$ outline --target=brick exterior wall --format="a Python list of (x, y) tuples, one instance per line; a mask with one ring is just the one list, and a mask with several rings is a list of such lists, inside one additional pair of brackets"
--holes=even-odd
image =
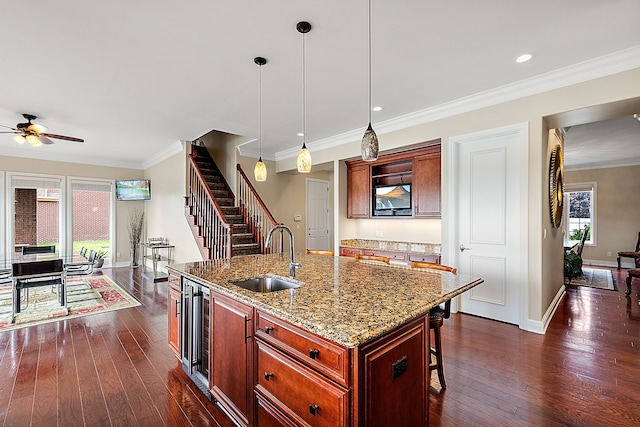
[[(37, 198), (37, 190), (17, 188), (16, 194), (15, 243), (35, 245), (41, 243), (59, 241), (59, 201), (53, 198)], [(73, 241), (109, 240), (109, 212), (110, 194), (103, 192), (76, 190), (74, 194), (73, 212), (74, 224)]]
[(37, 216), (36, 199), (37, 191), (34, 189), (25, 189), (17, 188), (15, 191), (15, 217), (14, 221), (15, 233), (15, 244), (25, 244), (34, 245), (37, 243), (36, 220)]

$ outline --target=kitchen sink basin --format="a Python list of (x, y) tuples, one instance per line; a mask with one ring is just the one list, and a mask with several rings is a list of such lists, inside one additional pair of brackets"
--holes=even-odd
[(290, 281), (280, 277), (256, 277), (250, 279), (232, 282), (232, 284), (251, 291), (256, 292), (265, 293), (300, 287), (302, 283)]

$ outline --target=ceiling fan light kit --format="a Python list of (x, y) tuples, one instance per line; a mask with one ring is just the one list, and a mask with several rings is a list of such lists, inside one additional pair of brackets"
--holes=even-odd
[(266, 181), (267, 177), (267, 170), (261, 156), (262, 154), (262, 66), (266, 64), (266, 59), (262, 57), (255, 57), (254, 61), (259, 67), (259, 93), (259, 140), (260, 154), (259, 159), (255, 166), (254, 171), (254, 176), (256, 181), (261, 182)]
[(25, 123), (18, 123), (15, 128), (8, 126), (1, 126), (12, 130), (10, 131), (1, 133), (11, 133), (16, 135), (12, 139), (17, 143), (21, 145), (27, 142), (34, 147), (38, 147), (47, 144), (52, 144), (54, 143), (50, 138), (60, 139), (75, 142), (84, 142), (83, 139), (72, 137), (47, 133), (47, 128), (41, 124), (31, 123), (38, 118), (34, 115), (28, 114), (21, 114), (28, 121)]
[(302, 72), (303, 94), (303, 143), (297, 158), (297, 170), (301, 173), (307, 173), (311, 172), (312, 162), (310, 151), (306, 148), (306, 72), (305, 49), (305, 34), (311, 30), (311, 23), (304, 21), (300, 21), (296, 27), (298, 32), (302, 33)]

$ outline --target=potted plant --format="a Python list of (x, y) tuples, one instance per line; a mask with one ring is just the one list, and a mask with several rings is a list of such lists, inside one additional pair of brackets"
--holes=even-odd
[(581, 257), (576, 253), (570, 250), (566, 250), (564, 256), (564, 276), (568, 279), (568, 283), (571, 283), (571, 278), (582, 276), (582, 267), (583, 261)]
[(100, 268), (103, 266), (105, 258), (106, 258), (108, 254), (109, 253), (105, 250), (100, 249), (96, 251), (95, 259), (93, 264), (94, 268)]

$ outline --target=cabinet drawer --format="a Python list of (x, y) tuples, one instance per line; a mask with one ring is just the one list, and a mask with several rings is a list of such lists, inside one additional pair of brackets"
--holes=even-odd
[(362, 250), (358, 248), (340, 247), (340, 256), (349, 256), (354, 257), (357, 255), (362, 254)]
[(284, 321), (260, 311), (256, 311), (256, 336), (268, 342), (315, 369), (343, 385), (348, 386), (349, 350)]
[(168, 285), (176, 290), (180, 292), (181, 290), (181, 276), (171, 272), (169, 272), (168, 277)]
[(314, 371), (276, 349), (256, 339), (257, 355), (257, 381), (256, 390), (265, 396), (290, 417), (297, 420), (301, 424), (306, 423), (313, 426), (323, 427), (348, 426), (349, 408), (349, 391), (335, 384)]
[(281, 411), (265, 398), (258, 393), (256, 393), (257, 409), (257, 427), (298, 427), (295, 423), (286, 417)]
[(387, 257), (391, 260), (402, 261), (407, 261), (406, 253), (400, 252), (387, 251), (373, 250), (363, 250), (363, 254), (366, 255), (378, 256)]
[(411, 254), (409, 257), (409, 261), (424, 262), (436, 264), (440, 264), (441, 257), (440, 255), (432, 254), (419, 255), (417, 254)]

